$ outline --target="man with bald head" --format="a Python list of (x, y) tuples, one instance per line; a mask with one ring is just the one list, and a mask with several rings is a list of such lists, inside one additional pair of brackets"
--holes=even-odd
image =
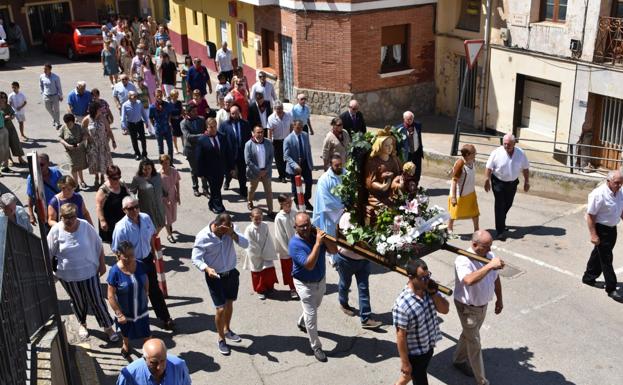
[(292, 274), (295, 287), (301, 301), (303, 312), (297, 323), (297, 327), (303, 332), (307, 332), (314, 355), (317, 360), (323, 362), (327, 361), (326, 355), (322, 350), (322, 346), (318, 334), (317, 324), (318, 310), (326, 290), (325, 274), (326, 268), (325, 255), (327, 251), (333, 254), (337, 253), (337, 246), (325, 237), (325, 232), (312, 226), (310, 217), (306, 212), (299, 212), (295, 218), (295, 236), (291, 238), (288, 247), (288, 252), (292, 259), (293, 265)]
[(339, 116), (341, 119), (343, 124), (343, 128), (348, 132), (351, 137), (355, 133), (359, 132), (365, 134), (367, 129), (365, 121), (363, 115), (359, 109), (359, 105), (357, 100), (354, 99), (349, 102), (348, 110), (344, 112)]
[(117, 381), (117, 385), (150, 385), (154, 384), (167, 385), (190, 385), (191, 381), (186, 363), (183, 359), (171, 354), (167, 354), (167, 349), (164, 343), (161, 339), (153, 338), (145, 342), (143, 346), (143, 357), (133, 362), (121, 371)]
[(504, 241), (506, 228), (506, 217), (508, 212), (512, 206), (519, 182), (519, 174), (522, 173), (524, 178), (524, 191), (528, 192), (530, 187), (529, 180), (529, 162), (523, 150), (515, 145), (516, 140), (513, 134), (508, 133), (503, 138), (503, 145), (492, 151), (486, 163), (486, 179), (484, 187), (485, 191), (493, 190), (494, 198), (494, 204), (496, 239)]
[(467, 250), (490, 260), (487, 264), (475, 261), (461, 255), (457, 256), (455, 263), (455, 279), (454, 300), (459, 318), (463, 329), (453, 356), (453, 365), (467, 376), (474, 377), (477, 385), (485, 385), (490, 384), (485, 376), (479, 332), (485, 318), (488, 304), (493, 298), (494, 292), (496, 297), (495, 308), (495, 314), (500, 314), (503, 308), (502, 289), (497, 270), (504, 268), (504, 262), (490, 251), (493, 239), (490, 233), (485, 230), (479, 230), (473, 233), (471, 248)]
[(605, 183), (595, 189), (589, 194), (586, 218), (592, 243), (594, 247), (589, 258), (582, 280), (586, 284), (590, 286), (596, 286), (596, 279), (603, 273), (605, 284), (605, 290), (610, 297), (619, 302), (623, 302), (623, 297), (616, 291), (617, 279), (613, 266), (613, 249), (616, 243), (617, 233), (616, 227), (623, 216), (623, 193), (621, 189), (623, 182), (623, 176), (620, 171), (610, 171)]

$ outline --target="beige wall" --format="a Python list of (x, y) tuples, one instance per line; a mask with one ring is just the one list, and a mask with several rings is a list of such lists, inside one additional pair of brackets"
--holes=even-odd
[[(492, 47), (491, 54), (491, 64), (490, 83), (488, 103), (487, 126), (502, 132), (512, 132), (513, 128), (516, 84), (517, 74), (521, 74), (532, 77), (560, 83), (560, 102), (558, 112), (558, 119), (556, 127), (556, 140), (560, 142), (568, 142), (573, 107), (576, 64), (529, 55)], [(521, 136), (525, 138), (545, 139), (526, 130)], [(547, 150), (551, 151), (554, 147), (550, 146)]]

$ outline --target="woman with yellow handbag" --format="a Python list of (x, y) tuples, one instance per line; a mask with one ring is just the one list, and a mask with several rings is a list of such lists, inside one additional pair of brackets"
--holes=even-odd
[(453, 230), (454, 221), (458, 219), (472, 219), (475, 231), (479, 229), (479, 211), (475, 187), (475, 170), (474, 166), (476, 154), (476, 150), (474, 146), (470, 144), (465, 144), (460, 148), (461, 156), (455, 163), (452, 170), (452, 179), (449, 198), (448, 196), (448, 210), (450, 215), (450, 219), (448, 223), (448, 229), (451, 233)]

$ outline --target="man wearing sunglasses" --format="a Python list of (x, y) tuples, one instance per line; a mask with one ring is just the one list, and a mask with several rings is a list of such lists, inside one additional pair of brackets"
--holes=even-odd
[(119, 244), (124, 241), (128, 241), (133, 245), (135, 257), (137, 261), (142, 261), (145, 270), (149, 281), (149, 299), (158, 318), (163, 321), (165, 329), (172, 330), (174, 325), (167, 306), (165, 302), (163, 293), (160, 289), (158, 282), (154, 260), (156, 253), (154, 238), (155, 230), (154, 224), (148, 214), (142, 213), (140, 211), (138, 199), (127, 195), (122, 202), (122, 207), (125, 215), (115, 226), (112, 237), (112, 243), (111, 248), (113, 252), (117, 253)]
[[(50, 166), (50, 162), (48, 154), (44, 153), (38, 153), (38, 160), (44, 186), (44, 193), (45, 197), (40, 197), (45, 200), (45, 208), (56, 194), (60, 192), (60, 190), (57, 185), (58, 182), (63, 175), (57, 167)], [(32, 176), (28, 175), (26, 183), (26, 190), (29, 198), (28, 213), (30, 219), (30, 223), (35, 226), (37, 222), (33, 209), (35, 204), (35, 191), (32, 190), (31, 181)]]
[(411, 379), (414, 385), (428, 385), (426, 370), (433, 355), (435, 345), (441, 338), (437, 313), (447, 314), (449, 310), (449, 302), (438, 293), (437, 284), (430, 279), (431, 275), (425, 262), (420, 259), (411, 259), (407, 264), (406, 269), (409, 279), (406, 286), (396, 300), (392, 310), (393, 321), (397, 334), (397, 345), (401, 363), (401, 376), (406, 380)]
[(265, 101), (269, 102), (272, 107), (273, 103), (277, 98), (274, 87), (271, 83), (266, 80), (267, 76), (264, 71), (259, 71), (258, 76), (258, 81), (252, 86), (250, 94), (250, 102), (256, 100), (256, 93), (262, 93)]
[(486, 317), (487, 305), (493, 298), (494, 292), (497, 299), (495, 303), (495, 314), (500, 314), (503, 308), (501, 283), (497, 271), (504, 267), (504, 261), (493, 255), (490, 250), (492, 245), (493, 239), (490, 233), (485, 230), (479, 230), (473, 234), (471, 248), (467, 250), (490, 260), (487, 264), (471, 260), (464, 256), (458, 255), (455, 261), (455, 281), (454, 300), (458, 315), (463, 329), (453, 356), (453, 365), (468, 377), (475, 377), (477, 385), (486, 385), (490, 383), (486, 379), (481, 349), (479, 331)]

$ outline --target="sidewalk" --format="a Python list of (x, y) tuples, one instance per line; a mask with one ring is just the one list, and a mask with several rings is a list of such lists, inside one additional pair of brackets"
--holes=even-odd
[[(532, 163), (531, 167), (530, 194), (573, 203), (584, 203), (588, 194), (604, 179), (599, 173), (586, 174), (582, 173), (570, 174), (566, 168), (546, 167)], [(449, 155), (453, 137), (454, 119), (438, 115), (417, 116), (416, 120), (423, 122), (422, 139), (425, 151), (422, 174), (428, 176), (449, 179), (450, 171), (457, 157)], [(477, 184), (484, 185), (484, 172), (486, 161), (490, 152), (500, 144), (500, 139), (492, 136), (491, 138), (462, 137), (458, 147), (468, 141), (474, 143), (479, 153), (476, 160), (476, 167), (481, 171), (477, 173)], [(531, 162), (546, 163), (558, 163), (551, 155), (533, 151), (530, 147), (522, 146)], [(315, 130), (320, 133), (329, 127), (332, 116), (312, 115), (311, 120)], [(462, 132), (481, 134), (482, 132), (470, 127), (463, 127)], [(382, 127), (368, 127), (369, 130), (374, 130)], [(394, 125), (400, 122), (389, 122)]]

